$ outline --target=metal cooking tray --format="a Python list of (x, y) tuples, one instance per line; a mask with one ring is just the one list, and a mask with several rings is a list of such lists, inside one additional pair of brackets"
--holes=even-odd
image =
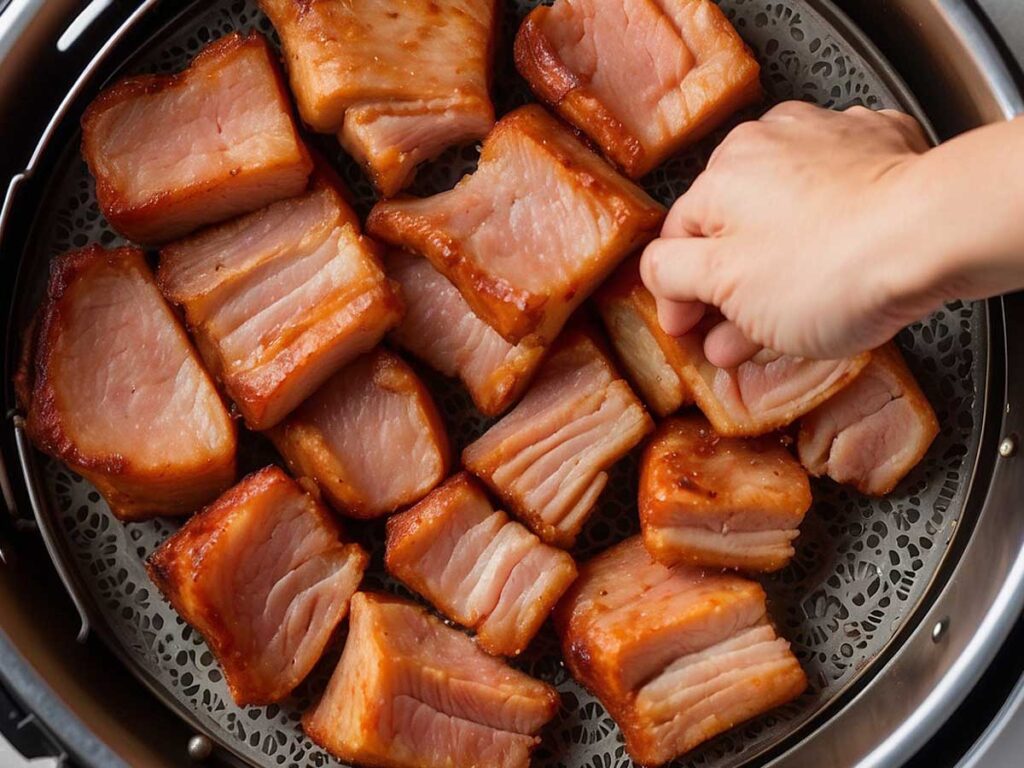
[[(888, 499), (874, 501), (828, 483), (815, 484), (815, 506), (804, 523), (792, 566), (765, 580), (772, 612), (808, 673), (811, 688), (799, 700), (728, 732), (687, 756), (680, 764), (727, 767), (762, 762), (792, 746), (872, 678), (942, 585), (947, 555), (958, 555), (958, 531), (971, 526), (966, 504), (982, 441), (991, 325), (986, 305), (954, 302), (898, 339), (938, 414), (943, 429), (925, 460)], [(43, 530), (83, 614), (83, 627), (91, 626), (159, 697), (239, 763), (272, 766), (324, 765), (333, 761), (300, 732), (298, 716), (323, 688), (341, 649), (333, 648), (295, 696), (280, 705), (242, 709), (232, 703), (212, 654), (164, 601), (146, 577), (141, 560), (177, 526), (170, 520), (121, 525), (92, 487), (66, 468), (30, 450), (19, 430), (25, 475)], [(772, 101), (796, 97), (839, 109), (854, 104), (899, 108), (924, 117), (889, 66), (827, 3), (804, 0), (721, 0), (721, 4), (763, 64), (763, 81)], [(63, 115), (39, 163), (48, 173), (42, 192), (23, 215), (36, 217), (17, 274), (15, 325), (23, 329), (43, 292), (49, 259), (60, 252), (92, 242), (114, 245), (120, 241), (99, 214), (90, 177), (78, 153), (77, 113)], [(227, 32), (257, 28), (272, 36), (272, 28), (251, 2), (224, 0), (180, 5), (144, 1), (133, 16), (139, 45), (115, 74), (178, 71), (206, 43)], [(566, 675), (553, 633), (547, 626), (517, 665), (559, 687), (565, 707), (547, 730), (535, 764), (546, 766), (629, 766), (616, 726), (597, 702)], [(637, 531), (634, 456), (617, 469), (574, 554), (584, 558)], [(506, 2), (494, 86), (499, 113), (531, 99), (511, 65), (511, 37), (533, 2)], [(488, 426), (456, 385), (429, 372), (423, 372), (445, 414), (457, 450)], [(714, 139), (666, 164), (643, 181), (649, 193), (668, 204), (686, 189), (715, 143)], [(475, 164), (476, 148), (455, 149), (420, 173), (414, 192), (424, 195), (450, 186)], [(311, 140), (337, 162), (364, 215), (373, 201), (372, 188), (329, 136)], [(377, 552), (365, 586), (409, 594), (385, 575), (381, 564), (382, 524), (352, 524), (347, 527)], [(248, 468), (274, 459), (266, 444), (254, 435), (243, 447)], [(87, 83), (89, 94), (103, 86), (99, 81)]]

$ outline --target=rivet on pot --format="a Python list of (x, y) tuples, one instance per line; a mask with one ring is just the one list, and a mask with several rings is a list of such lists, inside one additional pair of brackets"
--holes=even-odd
[(187, 749), (188, 755), (191, 760), (199, 762), (204, 761), (210, 757), (213, 751), (213, 745), (210, 739), (202, 735), (195, 735), (189, 739)]
[(940, 641), (945, 634), (949, 624), (949, 618), (943, 618), (933, 626), (931, 634), (932, 641), (936, 643)]
[(998, 448), (1000, 456), (1007, 458), (1012, 456), (1016, 453), (1017, 447), (1017, 439), (1013, 436), (1008, 436), (1001, 441)]

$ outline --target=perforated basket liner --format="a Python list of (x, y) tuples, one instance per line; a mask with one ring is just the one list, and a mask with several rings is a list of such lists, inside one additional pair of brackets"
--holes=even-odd
[[(943, 430), (925, 460), (888, 499), (873, 501), (828, 483), (815, 483), (815, 502), (802, 527), (793, 564), (764, 581), (771, 597), (771, 611), (808, 673), (811, 688), (798, 701), (739, 727), (686, 756), (680, 765), (736, 766), (778, 743), (870, 667), (923, 596), (955, 530), (977, 448), (986, 330), (982, 306), (954, 303), (898, 338), (938, 415)], [(147, 579), (142, 561), (178, 524), (170, 520), (121, 525), (89, 484), (52, 460), (40, 464), (48, 501), (78, 570), (121, 653), (147, 671), (168, 696), (190, 711), (208, 732), (253, 764), (268, 766), (322, 766), (334, 761), (301, 733), (300, 714), (322, 690), (340, 652), (339, 642), (292, 698), (278, 706), (240, 709), (232, 703), (216, 661), (200, 637), (178, 617)], [(763, 82), (773, 101), (797, 97), (827, 106), (900, 107), (884, 80), (812, 7), (798, 1), (724, 0), (720, 3), (763, 64)], [(616, 726), (596, 701), (567, 676), (554, 634), (548, 625), (516, 665), (556, 685), (565, 702), (536, 753), (536, 765), (609, 767), (629, 765)], [(31, 289), (23, 302), (23, 321), (41, 294), (49, 258), (72, 247), (119, 241), (98, 212), (90, 177), (73, 146), (52, 185), (34, 242), (39, 252), (26, 255)], [(198, 3), (165, 37), (152, 41), (125, 70), (166, 72), (181, 69), (200, 48), (222, 34), (254, 27), (274, 36), (267, 21), (250, 2)], [(637, 531), (635, 455), (616, 467), (599, 507), (586, 527), (575, 554), (585, 558)], [(529, 91), (511, 67), (510, 44), (519, 20), (534, 3), (505, 1), (494, 93), (500, 113), (529, 100)], [(429, 372), (423, 372), (444, 413), (458, 450), (487, 426), (457, 385)], [(685, 190), (713, 146), (714, 140), (671, 161), (645, 179), (645, 187), (666, 205)], [(420, 173), (414, 192), (425, 194), (446, 188), (474, 166), (477, 147), (454, 149)], [(386, 576), (381, 563), (383, 524), (352, 525), (347, 530), (373, 548), (374, 559), (364, 586), (410, 595)], [(363, 215), (374, 202), (370, 185), (328, 136), (311, 139), (337, 161)], [(275, 459), (270, 448), (252, 435), (243, 445), (247, 470)]]

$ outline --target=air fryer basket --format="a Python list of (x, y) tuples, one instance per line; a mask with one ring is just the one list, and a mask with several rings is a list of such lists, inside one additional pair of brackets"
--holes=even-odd
[[(898, 337), (938, 416), (943, 430), (922, 465), (887, 499), (871, 500), (826, 482), (815, 484), (815, 505), (802, 528), (793, 565), (765, 581), (782, 634), (791, 640), (812, 684), (800, 700), (723, 735), (680, 761), (685, 765), (736, 766), (785, 754), (856, 698), (864, 696), (895, 657), (947, 584), (982, 508), (977, 479), (991, 473), (997, 440), (990, 408), (1002, 404), (1002, 322), (985, 304), (956, 302)], [(169, 520), (121, 525), (88, 482), (27, 447), (16, 410), (12, 414), (26, 483), (41, 529), (84, 619), (156, 694), (232, 759), (255, 765), (322, 765), (331, 760), (298, 729), (298, 715), (322, 689), (341, 648), (334, 648), (294, 696), (279, 706), (240, 709), (233, 704), (210, 652), (164, 601), (147, 579), (141, 561), (177, 524)], [(827, 3), (810, 0), (721, 0), (721, 4), (763, 64), (763, 81), (772, 101), (797, 97), (835, 108), (857, 104), (904, 109), (926, 119), (912, 97), (880, 55)], [(32, 219), (21, 254), (12, 329), (24, 329), (44, 287), (49, 260), (60, 252), (92, 242), (114, 245), (120, 241), (98, 213), (91, 180), (78, 154), (77, 111), (71, 109), (53, 124), (53, 139), (36, 159), (46, 175), (36, 181), (38, 193), (5, 207), (1, 227), (14, 215)], [(124, 51), (117, 73), (178, 70), (206, 43), (227, 32), (256, 28), (273, 35), (267, 20), (246, 0), (177, 4), (142, 3), (136, 13), (135, 51)], [(556, 685), (563, 695), (564, 708), (546, 732), (536, 763), (544, 766), (629, 765), (613, 723), (598, 703), (566, 675), (551, 628), (546, 628), (518, 665)], [(586, 557), (636, 531), (634, 462), (619, 466), (575, 553)], [(535, 2), (506, 0), (495, 82), (496, 103), (502, 113), (530, 98), (510, 64), (510, 41), (520, 18)], [(456, 385), (425, 370), (459, 449), (487, 426)], [(686, 189), (715, 142), (709, 141), (651, 174), (643, 184), (666, 204)], [(423, 194), (445, 188), (474, 166), (476, 148), (455, 149), (421, 172), (414, 191)], [(313, 143), (335, 159), (364, 214), (374, 199), (367, 181), (329, 138), (313, 137)], [(254, 436), (244, 447), (249, 468), (273, 459), (267, 446)], [(351, 524), (349, 529), (380, 552), (382, 526)], [(365, 585), (407, 593), (385, 575), (378, 557)], [(952, 616), (924, 628), (941, 644)], [(8, 334), (6, 381), (17, 346), (17, 331)], [(103, 85), (98, 81), (86, 84), (85, 99)]]

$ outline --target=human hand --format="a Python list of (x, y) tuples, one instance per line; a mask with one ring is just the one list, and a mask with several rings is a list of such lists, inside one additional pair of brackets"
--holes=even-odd
[(830, 111), (796, 101), (773, 107), (761, 120), (741, 124), (715, 149), (706, 169), (670, 210), (659, 239), (649, 244), (642, 258), (642, 278), (657, 300), (660, 321), (667, 332), (680, 336), (698, 324), (706, 304), (718, 308), (727, 320), (715, 326), (705, 338), (705, 355), (714, 364), (728, 368), (750, 357), (762, 346), (785, 353), (823, 359), (846, 356), (878, 346), (903, 327), (938, 307), (949, 288), (939, 283), (934, 254), (920, 254), (925, 243), (909, 222), (923, 219), (922, 201), (938, 191), (928, 185), (948, 183), (914, 170), (930, 146), (919, 124), (906, 114), (855, 107), (844, 112)]

